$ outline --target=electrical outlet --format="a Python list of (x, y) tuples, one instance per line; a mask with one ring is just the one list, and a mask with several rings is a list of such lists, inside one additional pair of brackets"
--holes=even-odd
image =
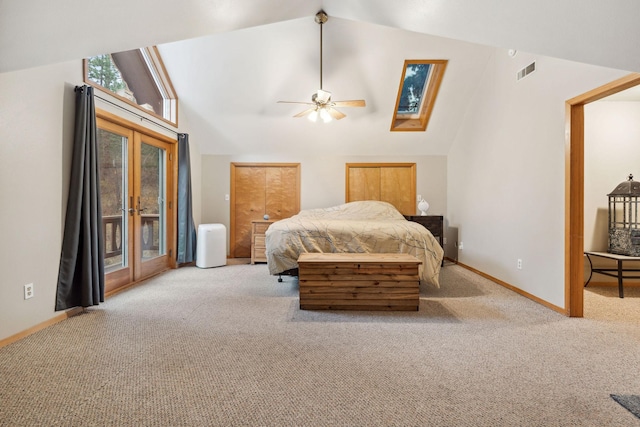
[(24, 300), (32, 298), (34, 295), (34, 287), (33, 283), (28, 284), (24, 285)]
[(417, 202), (420, 202), (422, 200), (422, 196), (421, 195), (417, 195)]
[(463, 243), (461, 240), (458, 244), (458, 248), (459, 250), (463, 250)]
[(229, 194), (225, 194), (225, 201), (230, 201), (230, 196)]
[(517, 262), (517, 269), (521, 270), (522, 268), (522, 259), (518, 259)]
[(443, 239), (443, 244), (447, 245), (445, 244), (447, 244), (447, 239), (445, 236)]

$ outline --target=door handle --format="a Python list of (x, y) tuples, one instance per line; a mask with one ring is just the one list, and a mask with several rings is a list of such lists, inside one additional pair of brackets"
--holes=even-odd
[(130, 196), (130, 200), (129, 207), (130, 205), (129, 209), (122, 209), (122, 211), (126, 211), (132, 216), (134, 215), (135, 209), (131, 206), (133, 206), (133, 196)]
[(137, 201), (137, 207), (138, 215), (140, 216), (143, 211), (144, 213), (145, 209), (143, 208), (141, 208), (141, 200), (140, 196), (138, 196)]

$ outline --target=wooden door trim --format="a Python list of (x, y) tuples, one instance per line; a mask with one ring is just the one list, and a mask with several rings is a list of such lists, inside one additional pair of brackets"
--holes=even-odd
[[(177, 140), (149, 129), (104, 110), (96, 109), (97, 127), (122, 135), (126, 134), (129, 142), (128, 149), (128, 155), (130, 159), (134, 158), (133, 151), (137, 141), (144, 141), (149, 145), (153, 145), (166, 150), (167, 157), (166, 166), (166, 178), (167, 192), (166, 196), (167, 248), (168, 264), (169, 268), (178, 268), (175, 256), (177, 249), (177, 237), (176, 233), (177, 215), (176, 203), (177, 199), (177, 172), (178, 168), (177, 155)], [(113, 292), (157, 273), (153, 272), (150, 276), (135, 277), (131, 263), (127, 268), (110, 273), (105, 279), (105, 288), (106, 292)], [(133, 188), (135, 181), (133, 177), (133, 168), (129, 168), (128, 185), (127, 194), (139, 193), (139, 189)], [(128, 236), (128, 244), (131, 251), (135, 250), (133, 240), (135, 227), (131, 227)], [(157, 141), (144, 140), (150, 138)], [(135, 219), (130, 221), (133, 225)]]
[(572, 317), (583, 317), (584, 313), (584, 168), (584, 105), (640, 84), (640, 73), (634, 73), (599, 87), (566, 101), (565, 106), (566, 113), (565, 118), (566, 127), (565, 142), (565, 314)]
[[(141, 242), (132, 246), (134, 257), (141, 256), (134, 261), (139, 265), (134, 274), (134, 280), (138, 281), (154, 275), (159, 271), (168, 268), (176, 268), (175, 254), (177, 249), (177, 236), (175, 231), (177, 220), (177, 210), (175, 206), (177, 198), (177, 176), (175, 172), (177, 165), (176, 157), (177, 145), (144, 133), (136, 132), (134, 138), (136, 142), (135, 147), (137, 151), (134, 155), (134, 171), (141, 171), (142, 167), (140, 163), (142, 156), (140, 151), (143, 144), (165, 151), (165, 203), (164, 210), (166, 221), (166, 253), (153, 259), (143, 260), (140, 247)], [(140, 198), (142, 191), (140, 177), (134, 180), (134, 194)], [(133, 229), (142, 231), (141, 217), (137, 213), (134, 220), (136, 225)]]
[(96, 117), (97, 117), (134, 130), (135, 131), (152, 137), (160, 140), (167, 143), (172, 144), (177, 144), (177, 139), (168, 136), (150, 129), (143, 126), (138, 123), (130, 121), (107, 111), (96, 108)]
[(417, 164), (415, 163), (407, 162), (409, 163), (346, 163), (347, 170), (350, 166), (353, 167), (358, 167), (362, 168), (367, 167), (413, 167)]
[[(127, 126), (102, 117), (97, 117), (96, 122), (98, 128), (127, 138), (127, 154), (128, 158), (133, 158), (134, 139), (136, 134), (134, 130)], [(125, 286), (134, 281), (133, 270), (130, 260), (127, 260), (127, 267), (122, 268), (105, 274), (105, 292), (107, 293)], [(126, 243), (130, 249), (133, 245), (133, 233), (130, 232), (134, 227), (134, 218), (127, 214), (127, 224), (128, 230)], [(133, 188), (133, 174), (132, 169), (127, 164), (127, 194), (132, 194)]]
[(229, 253), (231, 258), (235, 258), (236, 240), (236, 219), (235, 221), (236, 212), (235, 208), (236, 192), (235, 182), (236, 176), (236, 168), (245, 167), (263, 167), (267, 168), (272, 167), (276, 168), (285, 167), (289, 167), (296, 168), (296, 206), (296, 210), (300, 211), (300, 192), (301, 188), (300, 163), (271, 163), (249, 162), (230, 162), (230, 209), (229, 236), (230, 240), (229, 245)]

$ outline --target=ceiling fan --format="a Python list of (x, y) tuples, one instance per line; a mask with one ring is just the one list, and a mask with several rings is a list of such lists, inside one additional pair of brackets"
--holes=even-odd
[(365, 100), (331, 101), (331, 92), (323, 90), (322, 79), (323, 53), (323, 25), (328, 19), (328, 15), (322, 10), (315, 15), (315, 22), (320, 25), (320, 89), (312, 95), (311, 102), (283, 101), (278, 101), (278, 103), (289, 103), (310, 105), (311, 107), (293, 116), (297, 118), (307, 116), (310, 120), (316, 122), (319, 116), (325, 123), (334, 119), (339, 120), (347, 116), (333, 107), (365, 107)]

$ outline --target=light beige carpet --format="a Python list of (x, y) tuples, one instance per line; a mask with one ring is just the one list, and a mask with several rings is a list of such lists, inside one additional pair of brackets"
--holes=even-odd
[[(0, 349), (0, 426), (335, 426), (638, 426), (640, 421), (610, 398), (610, 394), (640, 394), (640, 330), (637, 323), (627, 322), (622, 316), (569, 319), (455, 265), (445, 265), (441, 275), (442, 289), (424, 288), (419, 312), (341, 312), (299, 311), (296, 279), (287, 277), (283, 283), (268, 275), (266, 264), (229, 266), (210, 269), (188, 267), (172, 271), (107, 300), (105, 304)], [(618, 300), (589, 291), (585, 305), (589, 315), (591, 302), (601, 308), (604, 302), (618, 305)], [(623, 304), (640, 300), (630, 292)]]
[(584, 298), (584, 309), (586, 318), (597, 320), (617, 322), (627, 324), (640, 325), (640, 287), (635, 286), (625, 286), (624, 292), (625, 298), (619, 298), (618, 290), (617, 286), (594, 286), (590, 285), (585, 288)]

